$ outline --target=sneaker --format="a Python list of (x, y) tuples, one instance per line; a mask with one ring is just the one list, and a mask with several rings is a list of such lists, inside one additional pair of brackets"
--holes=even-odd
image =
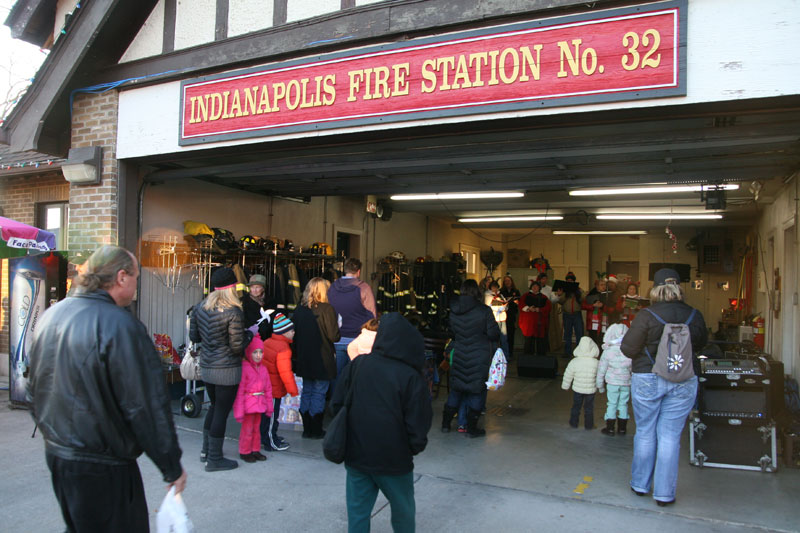
[(290, 448), (289, 444), (285, 441), (279, 436), (270, 436), (270, 441), (269, 448), (273, 451), (284, 451)]
[(457, 429), (458, 432), (461, 433), (466, 433), (467, 431), (466, 426), (464, 425), (459, 425)]
[(274, 445), (274, 449), (278, 451), (284, 451), (289, 449), (290, 448), (290, 444), (281, 437), (280, 436), (276, 436), (274, 440), (275, 440)]

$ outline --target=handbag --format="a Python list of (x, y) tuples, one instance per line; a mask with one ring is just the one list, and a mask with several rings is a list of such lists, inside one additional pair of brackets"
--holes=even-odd
[(202, 380), (201, 371), (197, 357), (191, 347), (187, 347), (180, 366), (180, 371), (181, 377), (185, 380)]
[(352, 362), (351, 365), (358, 365), (353, 370), (353, 374), (349, 384), (344, 404), (328, 426), (323, 442), (323, 451), (326, 459), (336, 464), (340, 464), (344, 461), (346, 453), (347, 435), (347, 423), (348, 413), (352, 400), (354, 384), (360, 365), (357, 361), (366, 356), (361, 356)]
[(486, 382), (487, 390), (495, 391), (500, 389), (504, 386), (507, 369), (507, 360), (501, 348), (497, 348), (496, 350), (491, 364), (488, 378)]

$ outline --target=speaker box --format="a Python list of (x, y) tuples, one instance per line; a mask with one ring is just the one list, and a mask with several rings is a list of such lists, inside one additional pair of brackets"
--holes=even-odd
[(780, 431), (790, 424), (791, 420), (786, 409), (786, 404), (784, 394), (784, 365), (782, 361), (767, 360), (769, 367), (767, 371), (770, 383), (768, 403), (770, 415), (775, 421)]
[(555, 378), (558, 370), (558, 362), (556, 357), (544, 356), (539, 356), (527, 354), (519, 354), (517, 364), (518, 376), (522, 377), (543, 378)]

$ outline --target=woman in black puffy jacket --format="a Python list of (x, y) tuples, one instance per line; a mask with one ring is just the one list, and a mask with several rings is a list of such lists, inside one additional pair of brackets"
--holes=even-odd
[(467, 407), (467, 434), (471, 437), (485, 436), (485, 430), (476, 428), (483, 404), (483, 396), (494, 351), (500, 339), (500, 330), (490, 308), (483, 303), (481, 292), (475, 280), (465, 280), (460, 289), (460, 295), (451, 305), (449, 318), (450, 328), (454, 334), (452, 363), (450, 371), (450, 392), (443, 411), (442, 432), (449, 432), (452, 419), (457, 413), (460, 405), (464, 403)]
[(190, 324), (190, 339), (199, 344), (199, 367), (211, 401), (204, 423), (203, 444), (200, 460), (206, 462), (206, 471), (230, 470), (238, 466), (238, 462), (223, 458), (222, 449), (227, 419), (233, 405), (241, 376), (243, 351), (250, 337), (245, 335), (242, 307), (236, 292), (236, 278), (231, 268), (219, 268), (211, 274), (211, 285), (213, 292), (193, 309)]

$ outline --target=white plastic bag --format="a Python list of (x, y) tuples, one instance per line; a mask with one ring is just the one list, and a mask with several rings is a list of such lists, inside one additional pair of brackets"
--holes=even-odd
[(507, 360), (501, 348), (498, 348), (495, 353), (490, 367), (488, 379), (486, 383), (487, 389), (493, 391), (499, 390), (504, 386), (507, 369)]
[(156, 523), (157, 533), (191, 533), (195, 530), (189, 517), (186, 507), (180, 494), (175, 494), (175, 489), (173, 486), (167, 493), (160, 507), (157, 512)]

